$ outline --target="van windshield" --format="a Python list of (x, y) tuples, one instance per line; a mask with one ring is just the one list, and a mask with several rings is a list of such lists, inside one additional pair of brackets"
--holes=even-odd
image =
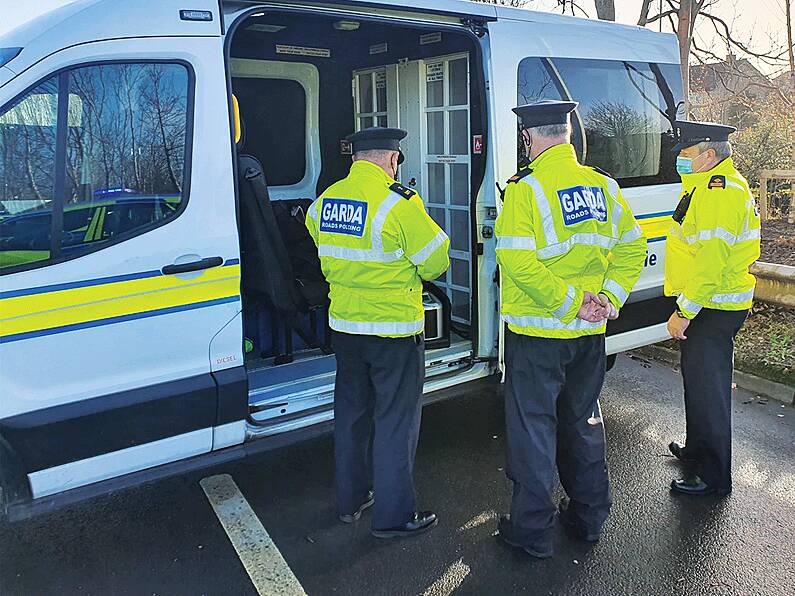
[[(526, 58), (520, 62), (518, 74), (518, 103), (523, 104), (545, 99), (563, 99), (580, 102), (573, 118), (573, 144), (582, 163), (604, 169), (626, 187), (678, 182), (675, 166), (675, 156), (671, 151), (674, 144), (673, 121), (683, 116), (681, 78), (678, 65), (617, 61), (570, 59)], [(519, 157), (523, 157), (520, 144)]]

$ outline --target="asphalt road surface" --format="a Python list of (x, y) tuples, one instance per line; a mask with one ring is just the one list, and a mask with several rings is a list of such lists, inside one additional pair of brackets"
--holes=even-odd
[[(410, 540), (383, 543), (369, 536), (369, 515), (351, 527), (336, 522), (332, 501), (332, 439), (328, 436), (199, 473), (175, 478), (94, 500), (43, 517), (0, 527), (0, 595), (96, 594), (231, 595), (258, 593), (238, 553), (199, 483), (205, 477), (228, 473), (253, 511), (249, 518), (276, 544), (258, 543), (268, 557), (281, 555), (307, 594), (414, 594), (663, 595), (682, 594), (793, 595), (795, 575), (795, 411), (772, 400), (763, 406), (741, 389), (734, 396), (734, 493), (724, 499), (671, 496), (667, 484), (678, 472), (677, 464), (665, 454), (668, 441), (682, 437), (684, 426), (679, 374), (664, 366), (622, 356), (609, 376), (602, 398), (615, 503), (602, 540), (595, 547), (575, 542), (558, 530), (555, 558), (539, 562), (495, 539), (496, 515), (509, 509), (510, 489), (504, 474), (504, 437), (501, 399), (496, 385), (486, 385), (425, 409), (415, 474), (422, 507), (437, 511), (441, 524), (429, 534)], [(270, 593), (280, 593), (279, 575), (270, 574)]]

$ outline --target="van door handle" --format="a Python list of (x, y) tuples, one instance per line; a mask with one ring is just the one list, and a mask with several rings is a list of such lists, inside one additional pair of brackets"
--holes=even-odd
[(164, 275), (172, 275), (196, 271), (217, 267), (222, 265), (224, 261), (222, 257), (217, 256), (215, 257), (210, 257), (187, 263), (166, 265), (162, 267), (161, 272)]

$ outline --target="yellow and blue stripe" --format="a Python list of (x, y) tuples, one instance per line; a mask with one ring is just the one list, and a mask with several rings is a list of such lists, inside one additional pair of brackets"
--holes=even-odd
[(0, 344), (180, 312), (240, 301), (240, 259), (226, 260), (223, 266), (203, 271), (199, 276), (186, 280), (157, 270), (0, 292)]
[(645, 235), (648, 243), (664, 241), (668, 234), (672, 221), (671, 217), (673, 213), (672, 211), (644, 214), (635, 216)]

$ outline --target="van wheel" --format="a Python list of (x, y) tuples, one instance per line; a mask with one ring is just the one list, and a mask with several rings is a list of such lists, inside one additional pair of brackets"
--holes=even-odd
[(614, 366), (616, 362), (617, 354), (611, 354), (607, 356), (606, 361), (606, 371), (610, 371)]

